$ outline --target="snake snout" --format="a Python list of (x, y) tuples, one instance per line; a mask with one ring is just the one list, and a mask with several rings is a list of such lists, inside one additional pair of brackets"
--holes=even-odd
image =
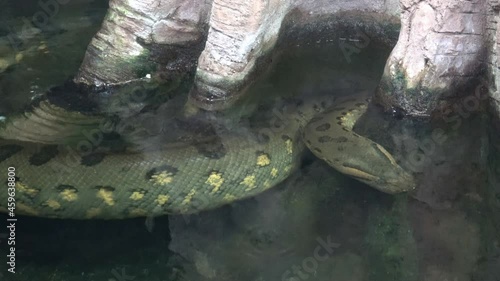
[(394, 194), (403, 192), (407, 192), (415, 189), (417, 185), (414, 177), (409, 173), (402, 168), (401, 167), (397, 167), (395, 174), (387, 178), (385, 185), (384, 191), (388, 193)]

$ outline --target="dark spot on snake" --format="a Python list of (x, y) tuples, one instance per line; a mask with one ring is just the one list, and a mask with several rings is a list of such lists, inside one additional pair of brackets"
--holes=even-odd
[(346, 142), (349, 140), (345, 137), (342, 137), (344, 136), (334, 138), (329, 136), (322, 136), (318, 138), (318, 141), (321, 143), (332, 142), (341, 143)]
[(329, 136), (322, 136), (318, 138), (318, 141), (321, 143), (332, 142), (333, 140), (333, 138)]
[(342, 146), (338, 146), (337, 150), (340, 151), (344, 151), (344, 147)]
[(321, 101), (321, 106), (323, 109), (326, 108), (327, 104), (325, 101)]
[(316, 147), (312, 148), (319, 153), (322, 153), (322, 150)]
[(317, 127), (316, 126), (316, 131), (325, 131), (329, 129), (330, 129), (331, 125), (329, 123), (325, 123), (321, 125)]
[(105, 153), (93, 153), (86, 155), (81, 158), (81, 162), (80, 163), (85, 166), (93, 166), (98, 164), (101, 162), (102, 162), (106, 155)]
[(330, 108), (325, 111), (325, 113), (329, 113), (334, 112), (345, 110), (345, 107), (332, 107), (334, 108)]
[(108, 186), (95, 186), (94, 189), (100, 190), (104, 190), (110, 192), (112, 192), (116, 190), (114, 187)]
[(347, 112), (344, 111), (340, 113), (345, 116), (346, 114), (347, 116)]
[(179, 170), (176, 168), (172, 166), (168, 165), (164, 165), (154, 168), (147, 172), (145, 176), (146, 180), (150, 180), (152, 177), (152, 176), (160, 173), (165, 171), (165, 172), (169, 173), (173, 176), (175, 176)]
[(76, 192), (78, 192), (78, 191), (74, 186), (70, 185), (66, 185), (62, 184), (63, 185), (59, 185), (56, 187), (54, 188), (60, 192), (64, 191), (65, 190), (72, 190)]
[(261, 143), (268, 143), (270, 140), (270, 136), (264, 133), (262, 133), (257, 136), (257, 139), (260, 144)]
[(214, 169), (212, 170), (208, 173), (208, 177), (209, 176), (213, 174), (223, 174), (219, 171)]
[(325, 118), (322, 116), (317, 116), (313, 117), (310, 121), (311, 123), (323, 120)]
[(341, 137), (334, 138), (334, 140), (335, 142), (340, 143), (346, 142), (349, 140), (345, 137), (341, 136)]
[(346, 132), (349, 132), (350, 134), (351, 131), (344, 127), (341, 128)]
[(10, 145), (6, 145), (0, 146), (0, 162), (4, 161), (23, 149), (23, 147), (19, 145), (9, 144)]
[[(88, 86), (81, 84), (74, 83), (72, 80), (68, 80), (61, 86), (57, 86), (50, 89), (47, 93), (45, 99), (50, 103), (63, 108), (69, 111), (75, 111), (84, 114), (92, 114), (98, 112), (98, 103), (93, 100), (91, 96), (97, 93), (99, 91), (92, 91)], [(38, 106), (37, 104), (32, 107)]]
[(225, 156), (227, 152), (222, 142), (218, 139), (210, 142), (195, 143), (194, 145), (198, 152), (202, 155), (208, 158), (213, 159), (220, 159)]
[(33, 154), (29, 159), (30, 164), (36, 166), (40, 166), (44, 164), (45, 164), (58, 155), (59, 151), (57, 147), (57, 145), (47, 145), (42, 147), (39, 151)]
[(340, 159), (336, 158), (334, 158), (335, 163), (336, 162), (340, 162)]

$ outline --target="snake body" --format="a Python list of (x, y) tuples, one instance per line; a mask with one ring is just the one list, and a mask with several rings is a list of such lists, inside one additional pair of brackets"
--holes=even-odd
[[(250, 134), (228, 130), (198, 142), (174, 142), (162, 144), (158, 149), (138, 152), (96, 153), (82, 156), (62, 150), (60, 146), (48, 145), (37, 145), (29, 141), (0, 140), (0, 182), (6, 185), (8, 181), (7, 172), (10, 166), (15, 168), (15, 189), (16, 213), (43, 217), (85, 219), (99, 218), (112, 219), (169, 214), (187, 214), (215, 208), (238, 200), (256, 195), (280, 183), (297, 169), (302, 154), (306, 146), (317, 156), (339, 171), (387, 193), (394, 193), (412, 190), (415, 186), (412, 176), (403, 170), (382, 146), (356, 133), (352, 129), (358, 118), (365, 112), (368, 102), (364, 94), (344, 101), (333, 104), (333, 97), (327, 103), (316, 100), (305, 100), (295, 103), (296, 106), (280, 109), (280, 118), (271, 120), (267, 125), (252, 129)], [(57, 129), (49, 125), (58, 118), (47, 117), (35, 110), (24, 122), (37, 122), (42, 127)], [(0, 209), (6, 213), (9, 194), (4, 186), (0, 191)], [(38, 107), (51, 108), (58, 112), (65, 111), (43, 101)], [(23, 122), (9, 123), (11, 127), (21, 128)], [(27, 132), (23, 139), (33, 141)], [(6, 125), (3, 136), (10, 128)]]

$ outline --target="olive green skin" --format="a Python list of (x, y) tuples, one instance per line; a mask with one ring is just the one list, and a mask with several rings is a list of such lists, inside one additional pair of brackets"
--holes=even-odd
[[(31, 143), (45, 128), (41, 129), (31, 136), (26, 127), (39, 127), (56, 128), (46, 124), (60, 119), (46, 116), (64, 116), (64, 110), (54, 105), (42, 102), (34, 113), (7, 124), (0, 135), (4, 137), (17, 133), (17, 140), (0, 140), (0, 183), (15, 182), (15, 213), (42, 217), (82, 219), (116, 219), (173, 214), (188, 214), (211, 209), (258, 194), (280, 183), (296, 170), (306, 146), (317, 156), (339, 171), (384, 192), (395, 193), (412, 190), (416, 186), (413, 177), (402, 169), (383, 147), (352, 131), (353, 126), (366, 109), (368, 102), (366, 95), (360, 95), (344, 101), (337, 101), (332, 97), (327, 97), (323, 100), (305, 100), (294, 107), (279, 111), (279, 120), (271, 120), (266, 124), (245, 133), (228, 130), (215, 137), (196, 142), (182, 141), (165, 143), (155, 149), (99, 154), (83, 159), (80, 155), (49, 146), (42, 146)], [(1, 188), (0, 193), (0, 210), (8, 213), (7, 205), (10, 195), (7, 188)], [(9, 167), (15, 168), (15, 178), (8, 178)], [(39, 126), (33, 126), (34, 119)], [(40, 147), (46, 154), (40, 154)]]

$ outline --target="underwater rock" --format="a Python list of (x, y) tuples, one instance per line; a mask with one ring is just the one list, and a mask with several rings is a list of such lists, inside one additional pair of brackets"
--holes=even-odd
[(180, 71), (185, 72), (193, 68), (195, 61), (202, 49), (203, 38), (206, 33), (206, 18), (211, 5), (211, 1), (179, 0), (172, 1), (154, 0), (127, 1), (121, 0), (113, 0), (100, 30), (94, 37), (89, 46), (78, 74), (75, 78), (75, 82), (98, 86), (105, 84), (119, 84), (132, 80), (142, 78), (157, 71), (159, 66), (168, 67), (172, 72)]
[[(300, 264), (306, 256), (311, 255), (313, 248), (318, 246), (318, 225), (321, 213), (326, 209), (332, 209), (329, 205), (340, 187), (345, 185), (347, 179), (324, 164), (314, 163), (307, 170), (305, 174), (300, 173), (290, 178), (279, 187), (274, 188), (254, 198), (234, 203), (230, 206), (194, 215), (176, 216), (169, 217), (169, 223), (171, 238), (169, 249), (182, 256), (193, 264), (200, 275), (212, 280), (241, 280), (245, 276), (251, 280), (261, 276), (262, 280), (268, 280), (269, 276), (273, 276), (273, 280), (281, 280), (283, 275), (294, 264)], [(271, 268), (267, 265), (274, 263)], [(324, 238), (329, 242), (331, 238)]]
[[(260, 0), (256, 2), (245, 0), (186, 1), (144, 0), (136, 1), (112, 0), (103, 25), (90, 44), (75, 81), (92, 85), (117, 84), (153, 75), (157, 72), (169, 74), (196, 70), (195, 84), (190, 95), (191, 102), (202, 109), (215, 110), (227, 108), (243, 94), (261, 68), (268, 66), (272, 59), (264, 59), (275, 47), (278, 37), (284, 34), (294, 37), (286, 32), (289, 28), (310, 31), (332, 25), (326, 21), (311, 28), (308, 24), (314, 21), (320, 22), (330, 17), (338, 17), (339, 22), (352, 21), (357, 28), (363, 16), (371, 13), (379, 16), (369, 26), (375, 33), (361, 33), (351, 26), (345, 29), (346, 36), (339, 39), (345, 56), (356, 54), (369, 43), (373, 34), (390, 34), (380, 30), (380, 22), (387, 22), (396, 17), (401, 18), (401, 34), (397, 44), (387, 62), (376, 100), (388, 109), (398, 108), (413, 116), (428, 116), (437, 112), (453, 98), (472, 92), (478, 84), (484, 84), (489, 91), (493, 108), (500, 114), (500, 95), (496, 84), (500, 83), (497, 72), (498, 26), (498, 4), (494, 1), (441, 1), (429, 0), (416, 2), (408, 0), (372, 1), (365, 0), (349, 1)], [(342, 28), (340, 23), (335, 29)]]
[(453, 96), (468, 94), (473, 91), (479, 82), (475, 78), (484, 73), (487, 52), (486, 13), (488, 6), (487, 1), (417, 1), (402, 0), (401, 29), (399, 40), (387, 61), (382, 79), (377, 94), (377, 99), (388, 108), (397, 107), (414, 116), (427, 116), (436, 111), (448, 103), (447, 99)]

